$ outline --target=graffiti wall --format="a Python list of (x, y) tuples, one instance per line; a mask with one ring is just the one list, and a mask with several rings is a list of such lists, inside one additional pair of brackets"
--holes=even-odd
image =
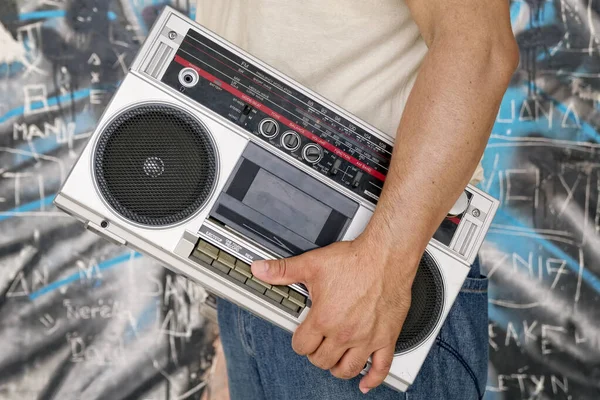
[[(213, 368), (215, 325), (204, 305), (206, 294), (200, 287), (173, 274), (150, 259), (115, 246), (84, 230), (81, 224), (52, 207), (53, 196), (81, 150), (162, 6), (169, 4), (193, 17), (196, 9), (187, 1), (129, 0), (1, 0), (0, 5), (0, 346), (0, 399), (196, 399), (208, 397)], [(512, 25), (521, 49), (521, 64), (503, 101), (484, 160), (485, 179), (480, 186), (501, 200), (501, 206), (480, 256), (490, 278), (490, 369), (487, 399), (600, 399), (600, 195), (600, 0), (531, 0), (511, 2)]]

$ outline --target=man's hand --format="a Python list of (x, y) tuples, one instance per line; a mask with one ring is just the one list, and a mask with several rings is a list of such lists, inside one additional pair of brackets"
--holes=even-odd
[(299, 355), (306, 355), (315, 366), (330, 371), (336, 377), (347, 379), (357, 376), (364, 367), (368, 359), (372, 354), (372, 366), (367, 375), (361, 379), (360, 388), (364, 393), (382, 383), (391, 366), (395, 345), (410, 306), (412, 284), (421, 255), (404, 248), (402, 260), (397, 258), (397, 253), (392, 254), (381, 250), (374, 238), (364, 234), (353, 241), (339, 242), (292, 258), (270, 261), (257, 261), (252, 264), (252, 272), (258, 278), (271, 284), (284, 285), (301, 282), (308, 288), (313, 304), (305, 320), (293, 334), (292, 347)]

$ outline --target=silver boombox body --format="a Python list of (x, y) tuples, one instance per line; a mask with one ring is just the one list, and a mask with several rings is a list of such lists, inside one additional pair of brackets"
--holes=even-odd
[[(167, 6), (154, 25), (128, 73), (101, 118), (96, 129), (56, 197), (55, 205), (84, 223), (87, 228), (113, 242), (152, 256), (173, 270), (203, 285), (208, 291), (229, 300), (288, 331), (294, 331), (310, 309), (311, 302), (305, 286), (273, 287), (252, 277), (249, 265), (253, 260), (286, 257), (342, 240), (351, 240), (361, 233), (373, 213), (389, 164), (394, 140)], [(404, 392), (414, 380), (459, 291), (484, 238), (498, 205), (495, 199), (469, 185), (429, 243), (413, 286), (413, 304), (397, 344), (394, 361), (385, 383)]]

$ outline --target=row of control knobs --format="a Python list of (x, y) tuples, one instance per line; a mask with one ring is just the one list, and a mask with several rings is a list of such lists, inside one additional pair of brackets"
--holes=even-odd
[[(283, 133), (280, 138), (281, 144), (287, 151), (295, 151), (299, 149), (301, 144), (301, 139), (297, 132), (289, 130)], [(275, 138), (279, 133), (279, 124), (274, 120), (270, 118), (265, 118), (259, 123), (258, 130), (261, 135), (269, 139)], [(302, 157), (308, 162), (313, 164), (319, 162), (323, 156), (323, 151), (321, 147), (314, 143), (309, 143), (304, 146), (302, 150)]]
[[(297, 132), (290, 130), (286, 130), (281, 136), (280, 140), (283, 147), (289, 151), (295, 151), (299, 149), (301, 144), (301, 139)], [(270, 118), (265, 118), (259, 123), (258, 130), (261, 135), (269, 139), (275, 138), (279, 133), (279, 124), (274, 120)], [(308, 162), (313, 164), (319, 162), (323, 156), (323, 151), (321, 147), (314, 143), (309, 143), (304, 146), (302, 150), (302, 157)], [(469, 202), (465, 191), (463, 192), (447, 215), (450, 216), (456, 216), (461, 214), (466, 211)], [(334, 163), (329, 172), (332, 176), (337, 174), (341, 165), (341, 159), (337, 158)], [(355, 175), (351, 183), (352, 187), (358, 187), (364, 174), (359, 171)]]

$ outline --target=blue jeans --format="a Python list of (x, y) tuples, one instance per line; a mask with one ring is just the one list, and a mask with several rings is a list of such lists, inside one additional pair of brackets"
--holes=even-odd
[(488, 348), (487, 279), (480, 275), (479, 265), (476, 261), (413, 385), (403, 394), (382, 385), (363, 395), (358, 388), (361, 375), (351, 380), (342, 380), (312, 365), (307, 358), (296, 354), (291, 347), (291, 334), (222, 299), (218, 303), (218, 315), (221, 338), (226, 359), (231, 399), (257, 400), (268, 399), (280, 400), (339, 399), (346, 400), (359, 399), (456, 400), (482, 399), (487, 379)]

